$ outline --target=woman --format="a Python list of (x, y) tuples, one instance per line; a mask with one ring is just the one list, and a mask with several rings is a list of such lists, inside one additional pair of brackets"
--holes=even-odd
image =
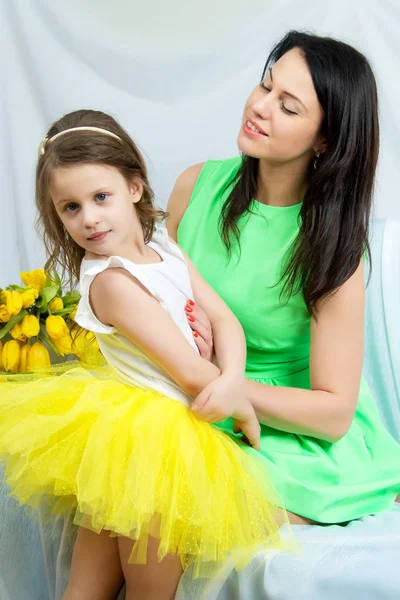
[[(369, 257), (368, 225), (379, 142), (376, 83), (367, 59), (353, 48), (338, 41), (292, 31), (272, 49), (259, 83), (245, 105), (238, 142), (243, 158), (208, 162), (188, 168), (177, 180), (169, 202), (169, 231), (191, 258), (203, 276), (224, 299), (242, 323), (247, 339), (247, 393), (262, 425), (261, 457), (294, 523), (342, 523), (391, 508), (400, 491), (400, 445), (385, 431), (365, 381), (361, 377), (363, 354), (364, 306), (363, 257)], [(199, 307), (187, 307), (188, 318), (203, 356), (211, 353), (210, 325)], [(230, 432), (230, 421), (219, 425)]]

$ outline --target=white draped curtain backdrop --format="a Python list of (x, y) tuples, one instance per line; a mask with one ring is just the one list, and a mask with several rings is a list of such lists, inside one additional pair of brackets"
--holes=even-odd
[(81, 108), (99, 109), (113, 114), (130, 133), (145, 155), (158, 204), (164, 207), (177, 175), (188, 165), (210, 158), (222, 158), (237, 155), (236, 138), (245, 99), (257, 82), (270, 47), (289, 29), (295, 28), (332, 36), (352, 44), (368, 56), (376, 73), (380, 95), (381, 149), (376, 194), (375, 216), (400, 218), (399, 190), (400, 186), (400, 85), (399, 70), (400, 48), (400, 0), (302, 0), (143, 0), (0, 0), (1, 75), (0, 138), (0, 287), (19, 279), (19, 271), (42, 267), (45, 251), (35, 232), (34, 175), (38, 144), (52, 122), (67, 112)]

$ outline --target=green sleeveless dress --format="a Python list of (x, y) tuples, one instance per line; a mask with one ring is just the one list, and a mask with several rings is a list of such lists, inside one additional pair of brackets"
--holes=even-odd
[[(287, 207), (273, 207), (254, 201), (249, 212), (239, 222), (241, 252), (235, 243), (230, 260), (221, 240), (218, 225), (222, 204), (228, 193), (226, 189), (240, 166), (240, 158), (206, 162), (199, 176), (187, 209), (178, 229), (178, 242), (194, 263), (202, 275), (230, 307), (243, 326), (247, 342), (246, 376), (252, 380), (271, 385), (309, 389), (310, 319), (301, 294), (295, 295), (285, 304), (280, 302), (280, 276), (285, 254), (298, 233), (300, 204)], [(335, 443), (281, 431), (262, 425), (260, 453), (246, 446), (246, 450), (264, 461), (273, 484), (283, 499), (286, 509), (321, 523), (338, 523), (351, 520), (390, 508), (400, 490), (400, 447), (385, 429), (364, 378), (361, 382), (358, 404), (354, 420), (347, 434)], [(232, 435), (232, 421), (228, 420), (218, 425)]]

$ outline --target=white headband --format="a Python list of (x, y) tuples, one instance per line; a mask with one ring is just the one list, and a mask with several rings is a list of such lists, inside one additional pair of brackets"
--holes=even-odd
[(91, 131), (100, 132), (104, 134), (108, 135), (122, 142), (121, 138), (112, 132), (108, 130), (101, 128), (89, 126), (80, 126), (82, 127), (77, 127), (64, 130), (56, 134), (49, 139), (46, 135), (39, 144), (38, 153), (39, 157), (44, 155), (46, 146), (49, 143), (53, 142), (54, 140), (68, 132), (75, 131)]

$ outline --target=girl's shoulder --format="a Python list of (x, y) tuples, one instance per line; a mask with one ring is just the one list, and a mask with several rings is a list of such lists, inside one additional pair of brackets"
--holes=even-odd
[(81, 297), (79, 302), (75, 320), (80, 326), (96, 334), (112, 334), (117, 331), (115, 327), (104, 324), (97, 318), (92, 308), (90, 300), (90, 295), (91, 287), (96, 277), (105, 272), (111, 274), (107, 279), (107, 285), (112, 286), (113, 282), (112, 272), (118, 269), (123, 269), (127, 271), (135, 277), (139, 274), (130, 261), (122, 257), (113, 255), (105, 259), (97, 259), (93, 260), (83, 259), (80, 272), (79, 289)]

